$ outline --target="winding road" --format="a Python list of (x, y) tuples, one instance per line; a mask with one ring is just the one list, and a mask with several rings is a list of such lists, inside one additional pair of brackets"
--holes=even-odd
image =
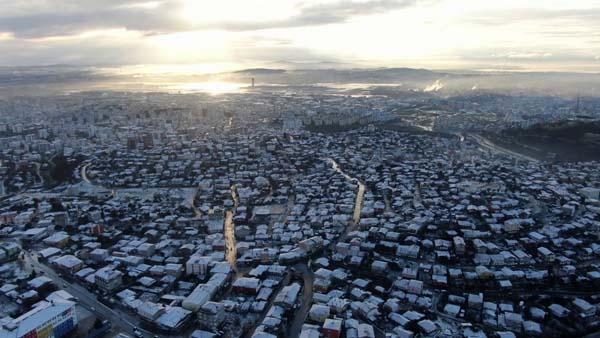
[(237, 196), (236, 186), (234, 184), (231, 188), (231, 194), (234, 204), (232, 208), (226, 212), (226, 215), (224, 225), (224, 233), (226, 248), (226, 256), (227, 260), (230, 264), (235, 272), (237, 272), (237, 246), (235, 234), (235, 225), (233, 221), (234, 216), (239, 203)]
[[(303, 276), (303, 284), (301, 303), (300, 307), (296, 312), (288, 332), (288, 337), (299, 337), (304, 323), (312, 304), (314, 277), (314, 273), (307, 263), (300, 263), (294, 266), (295, 271)], [(331, 164), (332, 168), (338, 173), (348, 180), (357, 184), (357, 191), (353, 213), (353, 217), (347, 226), (345, 227), (344, 232), (333, 241), (330, 246), (332, 248), (339, 242), (347, 239), (349, 233), (355, 230), (360, 222), (362, 209), (364, 201), (364, 195), (366, 191), (366, 185), (359, 180), (350, 176), (343, 171), (335, 160), (327, 157), (326, 161)]]

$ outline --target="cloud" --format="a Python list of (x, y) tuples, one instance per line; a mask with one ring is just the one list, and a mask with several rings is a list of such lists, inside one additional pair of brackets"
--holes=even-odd
[(244, 31), (320, 25), (344, 22), (355, 16), (371, 15), (407, 7), (416, 4), (416, 0), (387, 0), (343, 1), (315, 4), (300, 4), (295, 15), (280, 20), (250, 21), (243, 20), (197, 23), (184, 20), (180, 14), (185, 8), (184, 0), (142, 1), (127, 0), (123, 1), (111, 0), (104, 1), (96, 0), (79, 1), (73, 0), (19, 0), (16, 5), (12, 1), (0, 0), (0, 7), (3, 11), (0, 15), (0, 32), (11, 32), (16, 38), (39, 38), (52, 36), (73, 35), (92, 30), (123, 28), (150, 34), (159, 34), (208, 29), (216, 29), (234, 31)]
[(478, 24), (498, 26), (499, 25), (505, 25), (528, 21), (537, 21), (560, 20), (573, 22), (579, 25), (583, 22), (589, 23), (597, 25), (600, 17), (600, 7), (594, 7), (592, 8), (558, 9), (536, 8), (528, 8), (498, 10), (473, 13), (464, 19)]
[[(0, 31), (12, 32), (16, 38), (40, 38), (54, 36), (75, 35), (86, 31), (121, 28), (138, 31), (174, 31), (189, 28), (175, 15), (176, 11), (182, 4), (178, 1), (169, 1), (157, 2), (155, 6), (140, 6), (140, 1), (102, 1), (96, 0), (86, 1), (56, 0), (55, 9), (51, 10), (45, 6), (34, 5), (38, 2), (27, 1), (31, 6), (24, 5), (9, 7), (9, 10), (0, 15)], [(1, 2), (0, 7), (4, 7)]]
[(304, 6), (298, 15), (289, 22), (293, 24), (319, 24), (343, 22), (354, 16), (360, 16), (377, 14), (412, 6), (416, 4), (416, 0), (371, 0), (369, 1), (341, 1), (332, 3)]
[(130, 32), (126, 39), (120, 35), (120, 31), (116, 31), (114, 35), (99, 35), (92, 38), (49, 38), (42, 40), (12, 39), (4, 41), (0, 39), (0, 43), (3, 51), (0, 55), (0, 66), (59, 65), (108, 66), (119, 66), (145, 64), (175, 64), (180, 65), (195, 64), (233, 63), (250, 66), (262, 64), (269, 61), (278, 60), (305, 62), (339, 61), (333, 57), (301, 46), (290, 45), (284, 40), (272, 40), (259, 36), (253, 36), (242, 38), (232, 38), (225, 52), (208, 51), (202, 48), (186, 50), (181, 52), (168, 52), (169, 48), (165, 48), (149, 39), (141, 38), (142, 34)]
[(84, 39), (68, 39), (46, 42), (18, 39), (2, 41), (2, 53), (0, 53), (0, 65), (18, 66), (63, 64), (78, 65), (105, 65), (134, 64), (148, 62), (148, 55), (153, 55), (155, 50), (141, 39), (129, 38), (125, 40), (118, 37), (99, 37)]
[(12, 33), (6, 32), (0, 32), (0, 41), (6, 40), (10, 40), (14, 39), (14, 37)]
[(330, 24), (343, 23), (354, 17), (373, 15), (415, 6), (418, 2), (417, 0), (382, 0), (346, 1), (340, 0), (340, 1), (324, 3), (310, 4), (302, 3), (297, 8), (297, 13), (291, 16), (277, 20), (267, 20), (259, 21), (243, 20), (202, 23), (192, 25), (189, 29), (217, 29), (231, 31), (252, 31), (281, 28), (289, 28), (324, 25)]
[[(52, 64), (57, 63), (80, 64), (190, 63), (243, 61), (261, 63), (277, 60), (305, 62), (325, 61), (384, 66), (448, 67), (453, 66), (486, 68), (490, 66), (507, 67), (547, 65), (549, 69), (559, 64), (569, 65), (584, 64), (598, 67), (598, 54), (600, 43), (600, 8), (592, 2), (543, 6), (530, 3), (522, 7), (515, 2), (466, 0), (462, 6), (448, 0), (89, 0), (0, 0), (0, 65)], [(397, 41), (390, 41), (393, 32), (399, 33)]]
[(535, 59), (552, 57), (552, 53), (534, 52), (525, 52), (523, 53), (510, 53), (506, 55), (507, 58), (512, 59)]

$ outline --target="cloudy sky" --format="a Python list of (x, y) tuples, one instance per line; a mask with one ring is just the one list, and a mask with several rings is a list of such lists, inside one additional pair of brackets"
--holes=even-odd
[(191, 69), (201, 72), (282, 64), (303, 66), (322, 62), (332, 66), (421, 67), (437, 69), (552, 70), (600, 72), (600, 0), (156, 0), (0, 0), (0, 66), (51, 65), (56, 64), (142, 67), (149, 70), (166, 70)]

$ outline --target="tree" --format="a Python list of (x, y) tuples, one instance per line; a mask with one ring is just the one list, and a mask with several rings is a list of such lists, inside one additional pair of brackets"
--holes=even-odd
[(103, 325), (102, 320), (101, 320), (98, 318), (96, 318), (94, 322), (93, 327), (94, 329), (98, 329), (102, 327)]
[(56, 198), (52, 198), (48, 201), (51, 205), (51, 210), (52, 212), (65, 211), (65, 209), (61, 202)]
[(54, 161), (54, 165), (50, 172), (52, 179), (58, 182), (64, 182), (71, 178), (73, 169), (69, 163), (66, 157), (61, 155), (55, 157)]

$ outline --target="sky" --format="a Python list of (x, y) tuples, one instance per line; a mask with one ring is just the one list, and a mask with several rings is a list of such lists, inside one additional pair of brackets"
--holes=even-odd
[(600, 72), (600, 0), (288, 0), (0, 0), (0, 66), (67, 65), (106, 66), (150, 72), (212, 72), (255, 67), (413, 67), (439, 69)]

